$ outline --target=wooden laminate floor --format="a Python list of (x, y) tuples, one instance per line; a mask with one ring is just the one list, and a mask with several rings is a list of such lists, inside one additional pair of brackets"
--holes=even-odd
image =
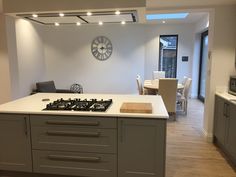
[(189, 102), (188, 112), (187, 116), (177, 114), (177, 120), (175, 121), (169, 120), (167, 124), (167, 150), (166, 173), (166, 177), (236, 177), (236, 172), (232, 168), (227, 162), (222, 155), (215, 146), (211, 143), (206, 142), (202, 133), (203, 112), (204, 106), (200, 101), (193, 99), (192, 98)]

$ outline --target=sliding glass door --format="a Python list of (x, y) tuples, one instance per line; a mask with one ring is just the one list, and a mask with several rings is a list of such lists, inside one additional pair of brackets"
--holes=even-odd
[(198, 94), (198, 98), (203, 102), (205, 101), (205, 97), (206, 81), (207, 68), (208, 52), (208, 31), (205, 31), (201, 36), (201, 48), (200, 59), (199, 76), (199, 85)]
[(169, 78), (176, 78), (177, 66), (177, 59), (178, 41), (178, 35), (162, 35), (160, 36), (159, 51), (159, 71), (165, 71), (166, 77)]

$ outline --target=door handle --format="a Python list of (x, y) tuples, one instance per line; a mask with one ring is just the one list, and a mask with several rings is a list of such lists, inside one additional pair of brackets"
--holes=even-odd
[(71, 125), (86, 126), (98, 126), (99, 124), (99, 122), (97, 121), (61, 121), (50, 120), (46, 121), (47, 124), (56, 125)]
[(84, 162), (97, 162), (101, 161), (101, 158), (99, 157), (89, 157), (77, 156), (73, 156), (57, 155), (48, 155), (48, 159), (52, 160), (65, 161), (69, 161)]
[(49, 131), (45, 132), (49, 135), (54, 136), (71, 136), (86, 137), (98, 137), (100, 136), (100, 132), (84, 132), (68, 131)]
[(120, 123), (120, 141), (122, 144), (123, 140), (123, 120), (121, 120)]
[(24, 132), (27, 137), (28, 134), (28, 128), (27, 121), (27, 117), (24, 117)]
[(227, 103), (224, 103), (223, 114), (223, 116), (227, 117)]

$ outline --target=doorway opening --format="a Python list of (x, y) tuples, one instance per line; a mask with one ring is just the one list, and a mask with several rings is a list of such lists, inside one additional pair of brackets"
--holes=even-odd
[(160, 35), (159, 52), (159, 71), (165, 71), (165, 77), (170, 78), (176, 78), (177, 68), (177, 60), (178, 42), (178, 35)]
[(204, 104), (205, 100), (205, 98), (206, 92), (205, 94), (206, 88), (206, 79), (207, 69), (208, 51), (208, 30), (201, 34), (201, 42), (200, 57), (199, 74), (198, 94), (198, 99), (202, 101)]

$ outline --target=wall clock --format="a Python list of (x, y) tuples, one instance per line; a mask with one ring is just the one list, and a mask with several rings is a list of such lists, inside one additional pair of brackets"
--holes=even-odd
[(106, 37), (104, 36), (99, 36), (95, 38), (92, 42), (91, 47), (91, 51), (94, 57), (97, 59), (102, 61), (108, 59), (111, 55), (113, 50), (111, 41)]

